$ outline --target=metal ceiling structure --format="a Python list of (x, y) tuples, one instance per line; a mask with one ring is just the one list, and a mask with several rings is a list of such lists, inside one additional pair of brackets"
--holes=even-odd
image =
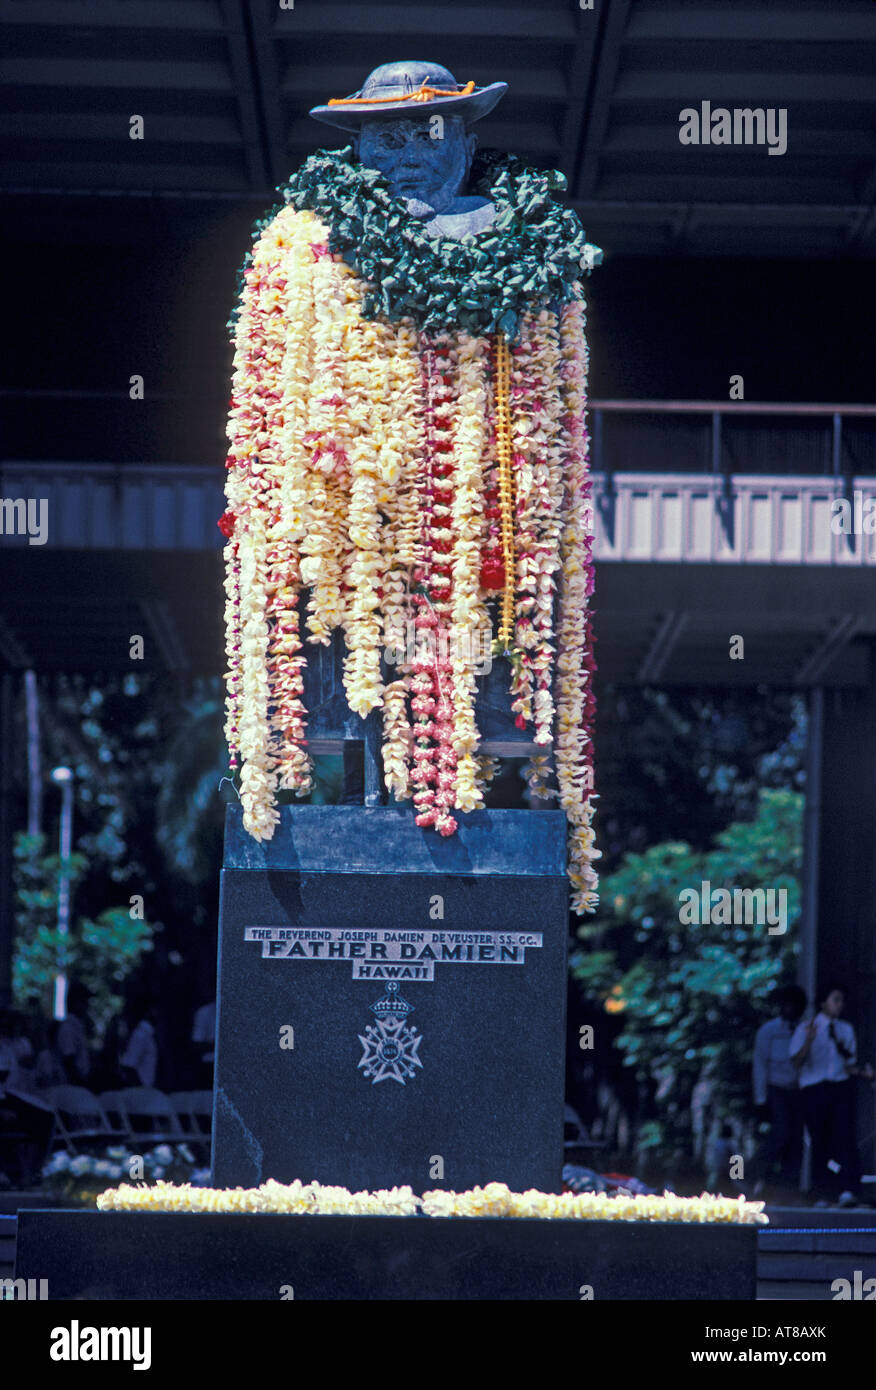
[[(876, 252), (876, 10), (871, 0), (755, 0), (596, 0), (591, 10), (574, 0), (495, 6), (451, 0), (434, 3), (288, 0), (0, 0), (0, 132), (6, 148), (0, 160), (0, 192), (130, 194), (261, 200), (315, 147), (338, 142), (306, 116), (310, 105), (357, 90), (369, 70), (390, 58), (414, 56), (442, 62), (462, 81), (507, 80), (510, 94), (478, 127), (483, 144), (516, 151), (534, 164), (561, 167), (589, 235), (619, 252), (718, 255), (868, 256)], [(679, 142), (679, 112), (707, 100), (715, 107), (787, 110), (787, 152), (775, 158), (764, 145), (694, 146)], [(131, 139), (131, 117), (143, 119), (143, 139)]]

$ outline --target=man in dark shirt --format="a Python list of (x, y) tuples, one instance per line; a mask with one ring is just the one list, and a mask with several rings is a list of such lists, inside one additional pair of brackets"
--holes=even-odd
[(797, 1071), (790, 1058), (790, 1045), (794, 1030), (806, 1007), (806, 994), (798, 986), (792, 985), (775, 991), (772, 1002), (778, 1010), (777, 1016), (763, 1024), (756, 1034), (753, 1063), (753, 1089), (756, 1114), (769, 1120), (770, 1129), (758, 1153), (756, 1195), (762, 1195), (765, 1184), (771, 1180), (778, 1164), (778, 1183), (782, 1188), (799, 1194), (803, 1130), (802, 1102)]

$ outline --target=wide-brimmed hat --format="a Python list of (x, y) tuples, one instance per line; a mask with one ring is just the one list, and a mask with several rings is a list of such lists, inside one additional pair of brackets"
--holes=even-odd
[(461, 115), (467, 123), (480, 119), (491, 111), (508, 89), (506, 82), (498, 82), (479, 88), (471, 81), (460, 85), (448, 70), (439, 64), (410, 60), (384, 64), (371, 72), (359, 91), (344, 98), (331, 98), (327, 104), (314, 107), (308, 112), (313, 118), (344, 130), (358, 131), (362, 120), (371, 116), (407, 117), (435, 113)]

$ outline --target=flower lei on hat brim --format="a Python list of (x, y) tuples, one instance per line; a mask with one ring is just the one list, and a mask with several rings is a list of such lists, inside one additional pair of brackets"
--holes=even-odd
[(390, 195), (384, 175), (359, 165), (350, 146), (340, 150), (317, 150), (278, 190), (284, 200), (256, 222), (253, 235), (257, 237), (283, 204), (316, 212), (329, 229), (329, 250), (340, 255), (368, 285), (361, 308), (364, 318), (412, 319), (424, 333), (460, 330), (481, 337), (498, 331), (515, 340), (523, 311), (552, 303), (561, 305), (581, 296), (579, 282), (602, 259), (600, 249), (588, 243), (575, 211), (557, 202), (552, 195), (567, 185), (559, 171), (540, 172), (526, 167), (515, 157), (486, 152), (476, 156), (470, 181), (474, 192), (489, 198), (497, 206), (494, 223), (466, 241), (430, 237), (410, 215), (404, 202)]

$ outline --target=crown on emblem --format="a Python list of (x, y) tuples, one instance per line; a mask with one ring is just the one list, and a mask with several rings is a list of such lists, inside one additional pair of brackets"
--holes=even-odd
[(387, 985), (387, 992), (383, 997), (369, 1007), (378, 1019), (393, 1018), (403, 1021), (414, 1008), (400, 995), (398, 982), (390, 981)]

